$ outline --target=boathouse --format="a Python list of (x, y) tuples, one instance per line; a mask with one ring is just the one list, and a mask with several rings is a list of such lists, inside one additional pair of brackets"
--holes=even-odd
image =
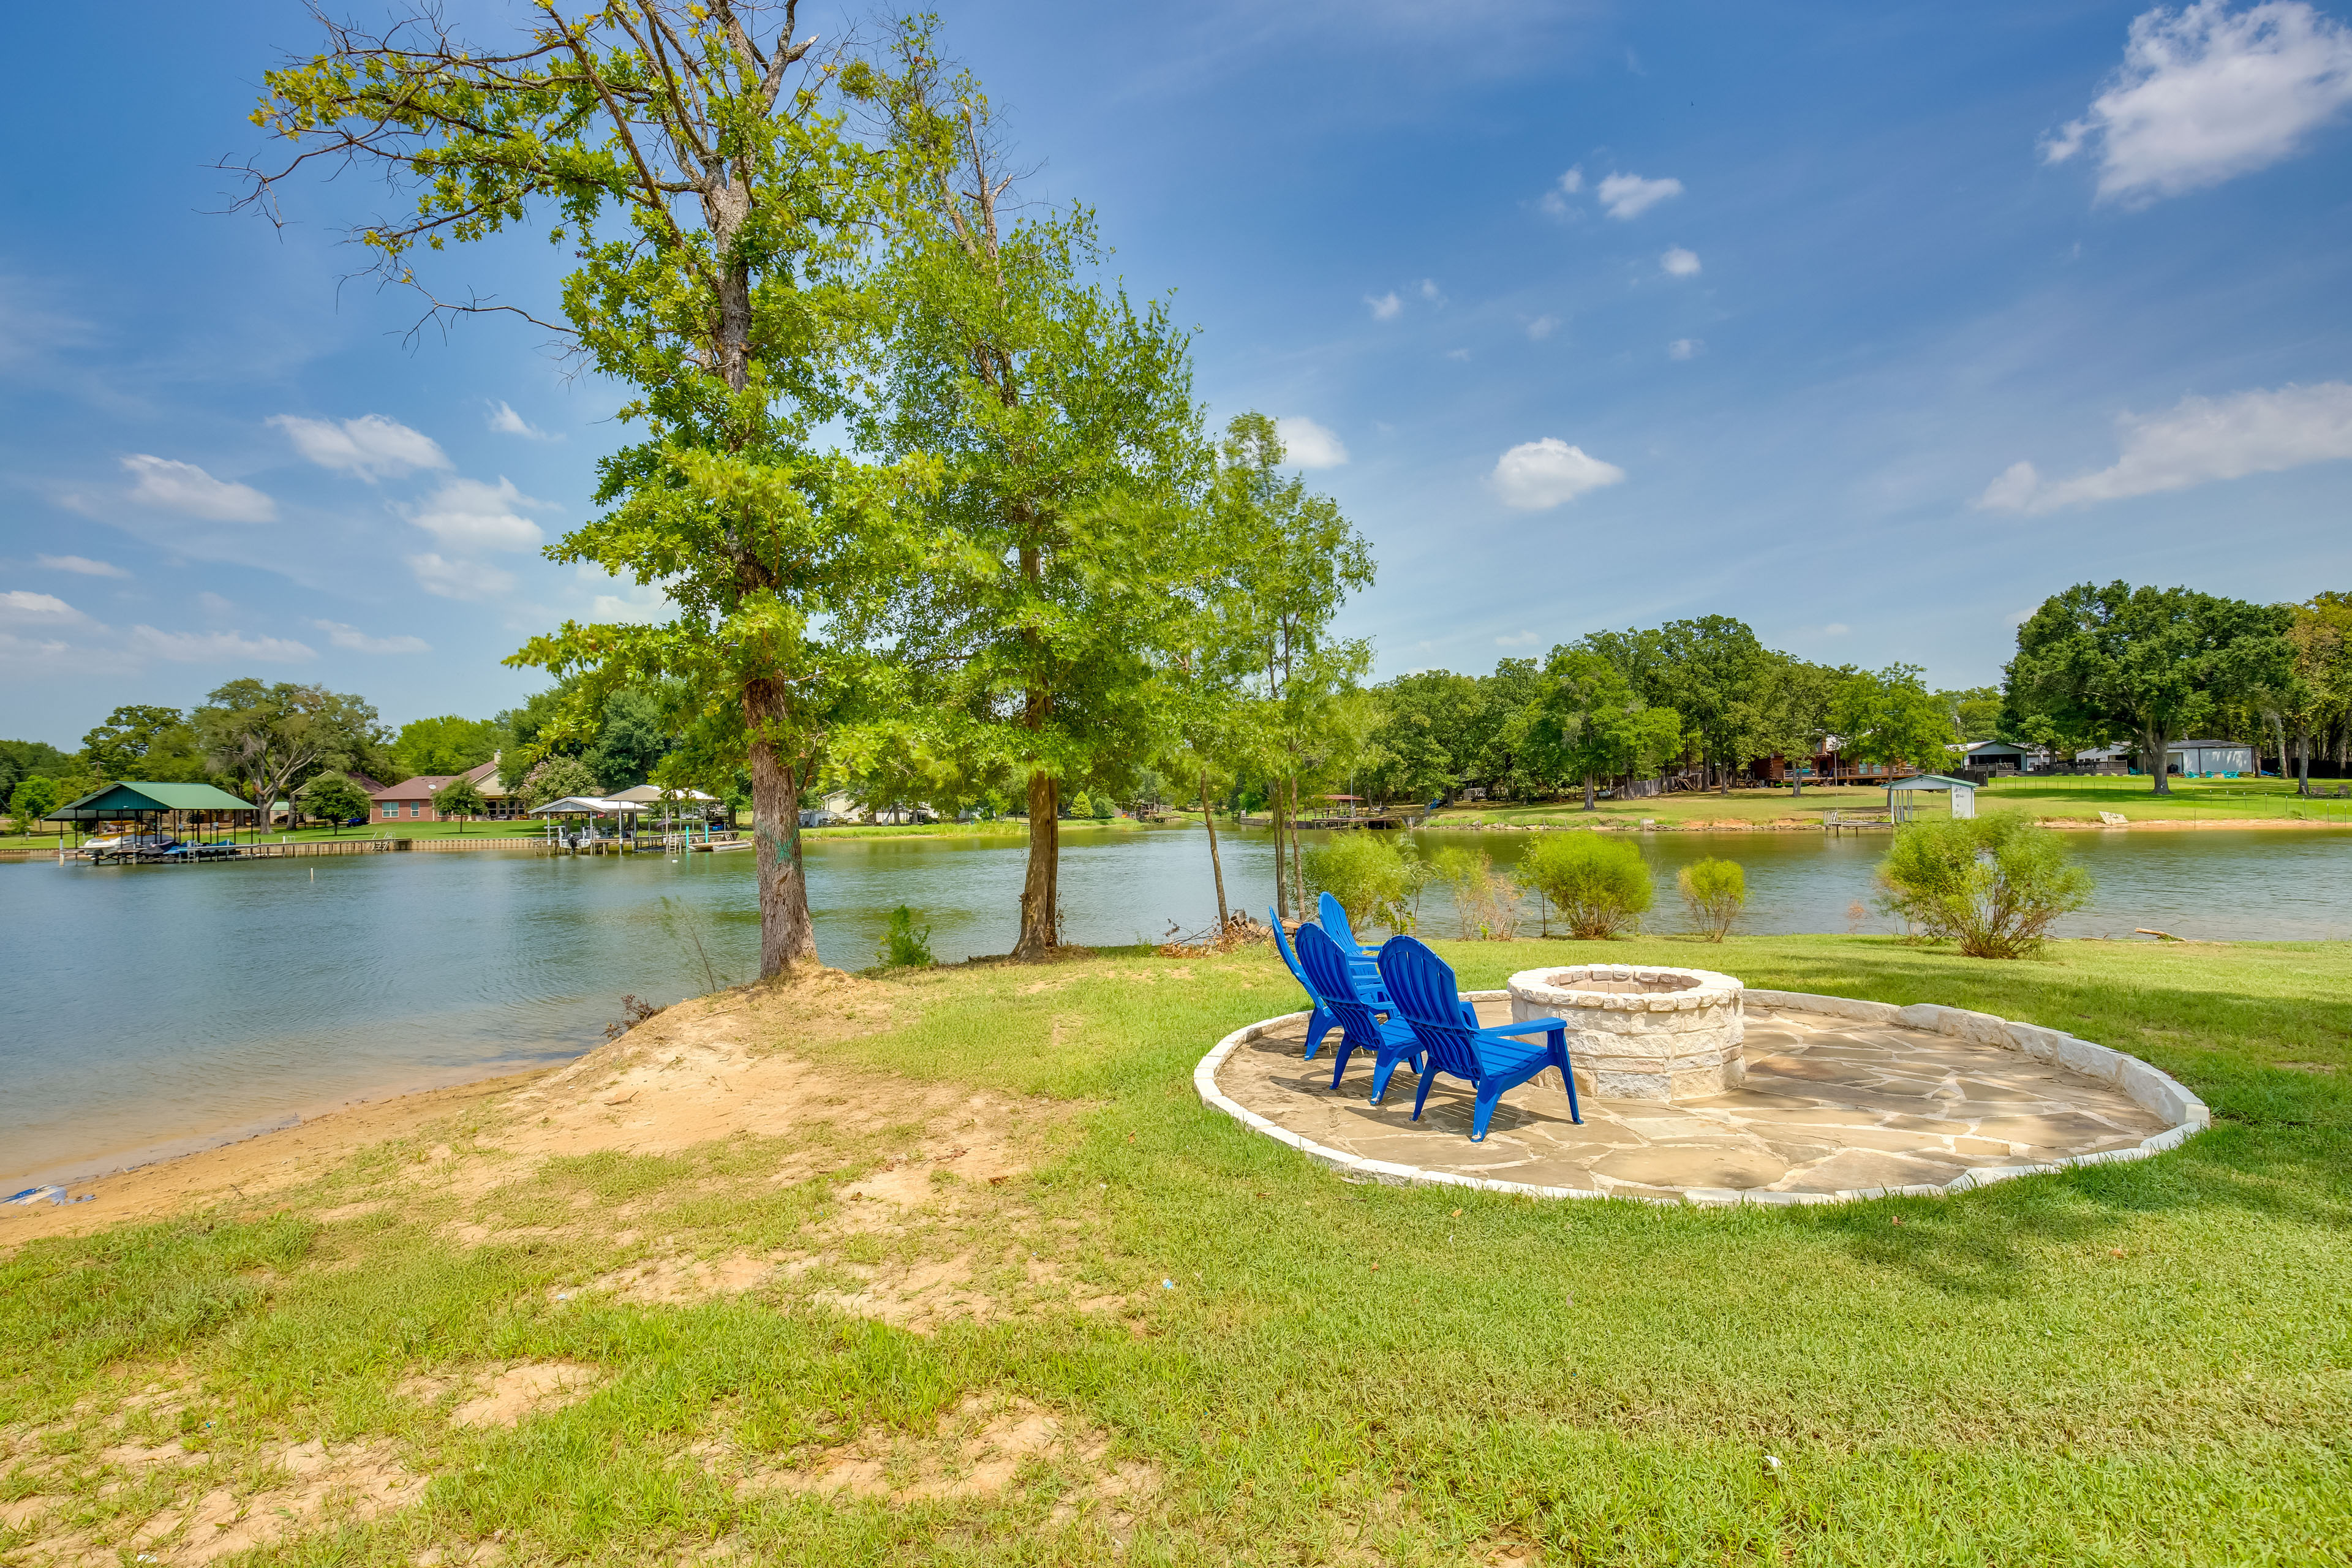
[(142, 832), (166, 827), (175, 833), (200, 826), (251, 826), (258, 809), (243, 799), (207, 784), (131, 782), (110, 784), (47, 814), (45, 820), (75, 825), (86, 832), (102, 823), (133, 823)]

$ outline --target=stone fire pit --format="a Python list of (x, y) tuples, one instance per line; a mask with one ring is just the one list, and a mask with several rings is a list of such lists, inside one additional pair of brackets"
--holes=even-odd
[(1556, 1016), (1568, 1024), (1567, 1041), (1580, 1096), (1668, 1103), (1712, 1098), (1739, 1087), (1745, 1079), (1743, 985), (1738, 979), (1713, 971), (1651, 966), (1593, 964), (1520, 972), (1507, 983), (1514, 1022)]

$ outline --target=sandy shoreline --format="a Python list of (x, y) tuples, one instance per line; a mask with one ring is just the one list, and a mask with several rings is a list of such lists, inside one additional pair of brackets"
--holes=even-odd
[(0, 1252), (39, 1237), (85, 1234), (120, 1222), (154, 1219), (229, 1198), (250, 1200), (313, 1176), (354, 1151), (476, 1107), (575, 1064), (559, 1062), (549, 1067), (363, 1101), (236, 1139), (67, 1184), (69, 1202), (0, 1209)]

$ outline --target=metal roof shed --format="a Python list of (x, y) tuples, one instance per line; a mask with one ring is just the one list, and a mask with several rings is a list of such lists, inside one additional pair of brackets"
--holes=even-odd
[(1976, 786), (1966, 780), (1934, 774), (1924, 774), (1890, 782), (1886, 786), (1889, 814), (1895, 823), (1899, 824), (1912, 820), (1917, 809), (1916, 803), (1907, 797), (1917, 793), (1948, 793), (1950, 796), (1950, 816), (1955, 819), (1967, 819), (1975, 817), (1974, 800)]

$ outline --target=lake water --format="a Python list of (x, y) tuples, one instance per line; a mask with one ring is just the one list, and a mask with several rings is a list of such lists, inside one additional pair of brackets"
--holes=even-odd
[[(0, 970), (0, 1190), (107, 1170), (362, 1098), (477, 1078), (569, 1058), (601, 1041), (625, 992), (663, 1004), (754, 973), (756, 921), (750, 856), (551, 858), (528, 853), (467, 852), (341, 857), (178, 868), (104, 868), (37, 861), (0, 866), (8, 952)], [(2352, 833), (2252, 830), (2071, 835), (2100, 886), (2094, 905), (2061, 928), (2067, 934), (2127, 934), (2137, 926), (2220, 941), (2352, 937)], [(812, 839), (807, 862), (823, 959), (844, 968), (870, 964), (888, 909), (902, 902), (920, 911), (941, 962), (1010, 949), (1025, 851), (1017, 838)], [(1682, 929), (1671, 877), (1689, 859), (1721, 853), (1748, 868), (1752, 913), (1741, 929), (1767, 932), (1887, 930), (1864, 904), (1885, 836), (1673, 835), (1641, 841), (1662, 886), (1651, 929)], [(1203, 835), (1195, 827), (1125, 831), (1067, 829), (1061, 878), (1069, 940), (1104, 945), (1158, 940), (1212, 923), (1215, 904)], [(1221, 832), (1229, 897), (1262, 916), (1273, 891), (1270, 835)], [(1535, 835), (1448, 832), (1417, 835), (1424, 847), (1481, 847), (1507, 868)], [(1433, 890), (1419, 911), (1425, 933), (1454, 935), (1451, 900)]]

